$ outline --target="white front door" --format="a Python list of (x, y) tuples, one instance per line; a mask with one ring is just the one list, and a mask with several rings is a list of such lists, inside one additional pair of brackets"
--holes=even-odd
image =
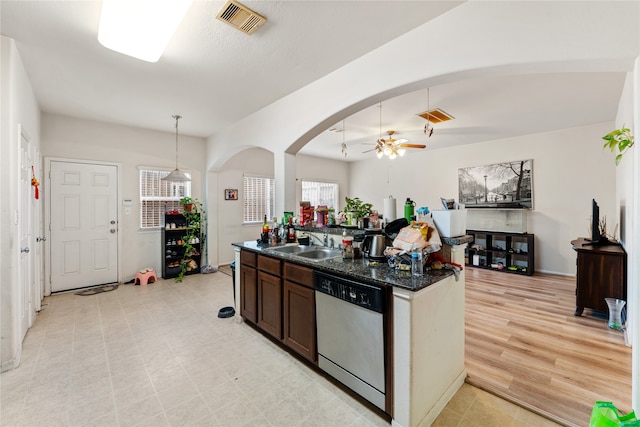
[(67, 161), (51, 161), (50, 170), (50, 254), (51, 292), (56, 292), (116, 282), (118, 278), (117, 252), (118, 244), (117, 204), (117, 167), (113, 165), (95, 164)]

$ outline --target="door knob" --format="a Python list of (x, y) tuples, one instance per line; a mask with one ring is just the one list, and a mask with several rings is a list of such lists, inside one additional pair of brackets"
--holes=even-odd
[(112, 225), (116, 223), (116, 221), (115, 220), (111, 220), (110, 222)]
[(30, 250), (29, 247), (24, 247), (26, 248), (22, 248), (21, 251), (23, 253), (29, 253)]
[(46, 237), (37, 237), (36, 240), (36, 242), (45, 241), (47, 240)]
[(113, 235), (116, 231), (116, 229), (110, 229), (110, 231)]

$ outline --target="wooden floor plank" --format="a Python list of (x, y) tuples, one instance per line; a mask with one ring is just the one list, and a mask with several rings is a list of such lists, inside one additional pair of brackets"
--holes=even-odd
[(623, 412), (631, 409), (631, 348), (625, 346), (622, 332), (609, 329), (603, 315), (586, 310), (581, 317), (575, 317), (575, 278), (548, 274), (536, 274), (532, 276), (521, 276), (481, 269), (466, 268), (466, 282), (465, 320), (466, 328), (466, 349), (465, 362), (468, 375), (467, 382), (535, 411), (567, 426), (588, 426), (592, 407), (596, 400), (612, 400)]

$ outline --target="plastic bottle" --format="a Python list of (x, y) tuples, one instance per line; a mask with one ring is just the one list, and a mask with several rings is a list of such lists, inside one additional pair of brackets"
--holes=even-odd
[(423, 276), (422, 250), (415, 245), (414, 245), (411, 252), (411, 268), (412, 276)]
[(409, 198), (407, 198), (407, 199), (404, 206), (404, 216), (406, 220), (410, 223), (411, 223), (412, 217), (414, 214), (414, 210), (415, 202), (414, 202)]

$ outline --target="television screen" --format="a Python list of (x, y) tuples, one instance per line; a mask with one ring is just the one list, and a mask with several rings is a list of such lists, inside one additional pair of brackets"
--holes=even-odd
[(592, 204), (591, 227), (591, 241), (596, 242), (601, 240), (601, 235), (599, 227), (599, 207), (595, 199), (592, 199)]

